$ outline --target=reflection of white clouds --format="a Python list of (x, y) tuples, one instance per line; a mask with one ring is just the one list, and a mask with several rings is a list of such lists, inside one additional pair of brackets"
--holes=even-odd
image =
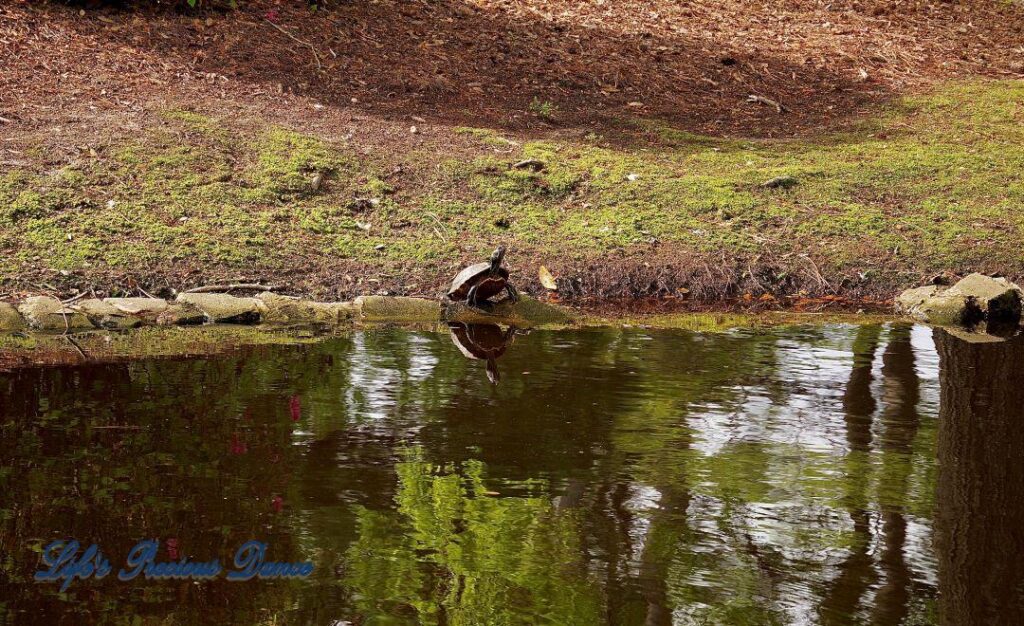
[[(719, 606), (731, 599), (711, 596), (731, 588), (785, 614), (787, 624), (817, 624), (821, 585), (839, 575), (838, 565), (851, 554), (849, 547), (855, 532), (847, 506), (851, 481), (863, 481), (861, 494), (868, 509), (876, 509), (882, 458), (901, 453), (880, 448), (877, 431), (873, 450), (851, 466), (843, 398), (853, 366), (852, 348), (858, 327), (836, 326), (789, 334), (776, 341), (773, 363), (765, 379), (730, 387), (712, 401), (687, 405), (687, 421), (694, 431), (692, 448), (703, 456), (696, 471), (690, 523), (697, 540), (683, 549), (687, 554), (708, 555), (704, 567), (677, 568), (684, 585), (708, 590), (708, 606)], [(919, 416), (922, 428), (933, 428), (939, 403), (938, 358), (929, 328), (913, 327), (910, 337), (920, 388)], [(907, 540), (902, 554), (916, 581), (935, 587), (936, 560), (929, 523), (907, 514)], [(871, 394), (876, 401), (875, 430), (879, 429), (878, 414), (886, 408), (881, 368), (890, 332), (882, 331), (873, 357)], [(914, 469), (904, 490), (905, 498), (927, 498), (918, 476), (935, 461), (913, 456), (909, 461)], [(877, 511), (866, 511), (872, 520), (870, 555), (878, 556), (882, 534)], [(698, 623), (701, 603), (692, 603), (684, 609), (677, 609), (677, 623)], [(872, 591), (860, 599), (870, 605)]]
[(412, 333), (402, 336), (404, 345), (400, 355), (408, 354), (408, 360), (399, 361), (394, 353), (379, 346), (367, 346), (367, 332), (353, 334), (352, 348), (347, 357), (350, 362), (350, 385), (346, 392), (346, 402), (351, 412), (350, 418), (356, 421), (368, 419), (378, 420), (393, 416), (399, 404), (397, 395), (410, 383), (422, 382), (432, 375), (439, 361), (429, 350), (430, 341), (421, 335)]
[(629, 559), (633, 575), (639, 575), (640, 565), (651, 527), (650, 512), (656, 509), (661, 498), (661, 493), (654, 487), (638, 484), (631, 484), (629, 488), (630, 494), (623, 506), (633, 514), (628, 531), (630, 549)]
[(842, 400), (852, 367), (851, 348), (856, 327), (837, 326), (823, 328), (803, 337), (781, 338), (777, 341), (775, 353), (776, 363), (770, 382), (734, 387), (730, 390), (740, 401), (724, 405), (705, 404), (690, 406), (691, 424), (697, 431), (693, 447), (707, 454), (717, 454), (726, 444), (741, 441), (770, 442), (784, 444), (797, 444), (816, 451), (833, 452), (845, 439)]
[(918, 406), (919, 413), (923, 416), (937, 416), (939, 409), (940, 386), (939, 381), (939, 358), (934, 342), (932, 329), (925, 326), (915, 326), (911, 333), (911, 343), (915, 358), (915, 369), (920, 385), (920, 402)]

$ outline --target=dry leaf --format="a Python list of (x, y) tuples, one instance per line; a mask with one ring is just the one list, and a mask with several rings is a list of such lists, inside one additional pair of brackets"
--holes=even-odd
[(539, 269), (538, 275), (541, 283), (547, 290), (557, 291), (558, 287), (555, 279), (548, 269), (542, 265)]

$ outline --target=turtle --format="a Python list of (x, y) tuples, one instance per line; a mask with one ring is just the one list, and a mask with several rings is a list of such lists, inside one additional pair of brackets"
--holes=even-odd
[(496, 359), (503, 355), (517, 333), (517, 328), (511, 327), (503, 331), (500, 326), (493, 324), (473, 324), (458, 322), (449, 322), (450, 337), (463, 355), (470, 359), (486, 361), (486, 369), (488, 380), (496, 386), (501, 378), (497, 368)]
[(506, 291), (511, 302), (516, 302), (519, 298), (519, 294), (509, 281), (509, 273), (507, 269), (500, 267), (506, 250), (504, 246), (499, 246), (492, 254), (489, 261), (471, 265), (462, 270), (454, 279), (446, 295), (450, 301), (464, 301), (473, 306), (478, 306), (501, 292)]

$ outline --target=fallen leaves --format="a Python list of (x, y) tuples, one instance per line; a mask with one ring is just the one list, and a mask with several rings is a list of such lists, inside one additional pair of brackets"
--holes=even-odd
[(538, 271), (538, 277), (542, 285), (547, 289), (551, 291), (558, 291), (558, 286), (556, 280), (549, 270), (545, 266), (541, 265)]

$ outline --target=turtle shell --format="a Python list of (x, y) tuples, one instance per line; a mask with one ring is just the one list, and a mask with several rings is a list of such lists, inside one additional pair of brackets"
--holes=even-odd
[(466, 300), (471, 287), (477, 286), (477, 297), (478, 301), (486, 300), (498, 294), (505, 289), (510, 273), (504, 268), (499, 268), (497, 275), (492, 276), (490, 272), (490, 263), (484, 262), (472, 265), (464, 269), (455, 277), (447, 294), (449, 299), (456, 301)]

